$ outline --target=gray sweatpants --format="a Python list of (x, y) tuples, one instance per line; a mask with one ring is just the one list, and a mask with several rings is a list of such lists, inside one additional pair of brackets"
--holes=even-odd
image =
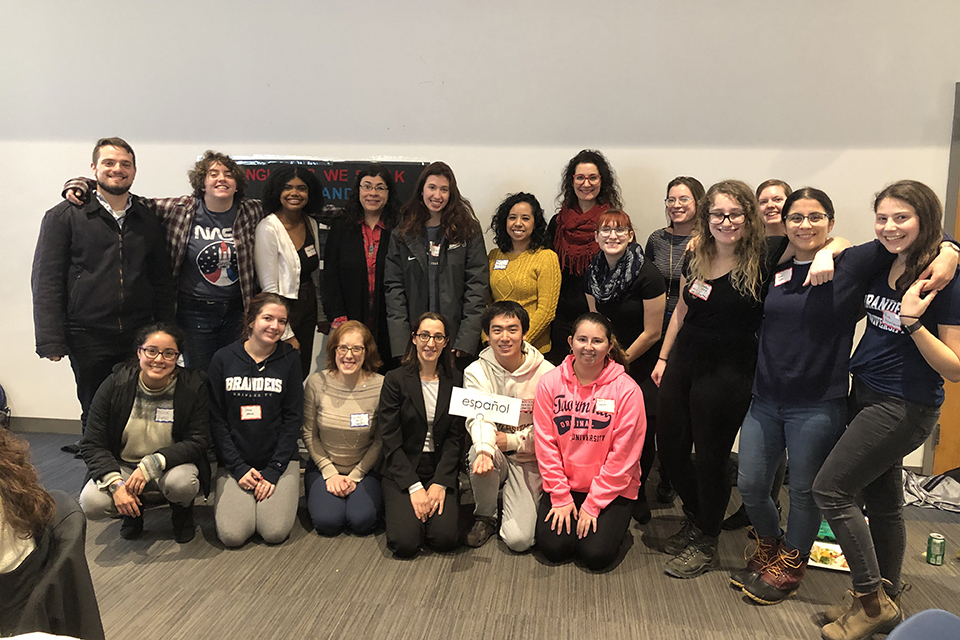
[[(191, 463), (184, 463), (166, 471), (155, 481), (147, 483), (145, 491), (159, 490), (167, 501), (182, 506), (191, 506), (200, 489), (197, 466)], [(98, 520), (119, 516), (112, 495), (107, 491), (99, 489), (94, 481), (90, 479), (83, 488), (79, 500), (82, 510), (89, 520)], [(136, 467), (121, 465), (121, 474), (124, 480), (127, 480)]]
[(482, 476), (474, 475), (472, 471), (477, 452), (474, 444), (469, 450), (470, 479), (475, 501), (475, 515), (496, 519), (498, 490), (502, 487), (503, 504), (500, 531), (500, 537), (511, 550), (522, 553), (534, 545), (538, 503), (542, 492), (542, 481), (536, 461), (523, 463), (505, 455), (498, 449), (494, 453), (494, 470)]
[(240, 547), (255, 533), (259, 533), (265, 542), (278, 545), (288, 537), (296, 520), (300, 491), (299, 461), (295, 460), (289, 464), (277, 483), (272, 496), (261, 502), (257, 502), (253, 492), (241, 488), (238, 483), (226, 469), (219, 468), (216, 475), (215, 518), (217, 533), (220, 540), (226, 547)]

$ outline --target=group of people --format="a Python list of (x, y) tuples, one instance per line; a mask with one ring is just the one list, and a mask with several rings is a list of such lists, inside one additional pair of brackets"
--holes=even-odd
[[(121, 535), (134, 538), (143, 530), (142, 501), (151, 490), (170, 502), (176, 540), (193, 538), (192, 501), (215, 485), (216, 532), (226, 546), (240, 546), (256, 532), (268, 543), (282, 543), (294, 526), (299, 496), (299, 437), (309, 454), (303, 482), (310, 517), (320, 535), (368, 534), (383, 522), (388, 546), (397, 557), (412, 557), (425, 545), (443, 552), (459, 545), (459, 473), (464, 459), (475, 501), (475, 522), (464, 541), (478, 547), (497, 533), (513, 552), (537, 547), (552, 562), (575, 558), (597, 571), (615, 564), (631, 518), (647, 523), (646, 483), (658, 456), (662, 486), (675, 488), (686, 514), (682, 528), (664, 542), (667, 575), (691, 579), (717, 566), (717, 543), (730, 494), (727, 467), (735, 437), (740, 432), (738, 484), (758, 544), (745, 566), (730, 581), (758, 603), (777, 603), (798, 589), (822, 514), (830, 523), (850, 565), (855, 596), (829, 611), (822, 633), (828, 639), (862, 638), (898, 623), (904, 538), (899, 487), (902, 458), (930, 435), (943, 400), (942, 379), (960, 380), (960, 297), (956, 244), (943, 233), (941, 204), (931, 189), (913, 180), (888, 185), (874, 200), (876, 241), (857, 246), (830, 236), (836, 214), (827, 193), (770, 179), (755, 190), (729, 179), (705, 189), (696, 178), (680, 176), (666, 186), (666, 227), (653, 232), (641, 250), (611, 165), (599, 151), (581, 150), (563, 170), (557, 213), (548, 224), (541, 205), (531, 193), (510, 194), (493, 215), (494, 250), (485, 251), (482, 227), (448, 164), (433, 162), (420, 175), (413, 198), (401, 207), (389, 172), (375, 164), (358, 172), (351, 202), (334, 216), (325, 211), (318, 179), (306, 169), (285, 166), (272, 169), (262, 201), (243, 198), (243, 173), (229, 157), (208, 151), (191, 173), (193, 196), (152, 201), (128, 194), (137, 167), (131, 146), (113, 137), (99, 141), (93, 155), (94, 185), (80, 178), (66, 183), (67, 200), (48, 212), (42, 223), (33, 276), (38, 355), (56, 360), (68, 354), (75, 373), (84, 429), (79, 448), (90, 472), (80, 500), (88, 517), (122, 516)], [(502, 424), (481, 414), (465, 420), (449, 411), (453, 387), (521, 399), (519, 424)], [(790, 509), (784, 533), (776, 500), (786, 458), (790, 465)], [(324, 369), (309, 375), (314, 335), (329, 328)], [(867, 329), (852, 358), (854, 327), (865, 310)], [(207, 454), (211, 442), (218, 459), (213, 477)]]

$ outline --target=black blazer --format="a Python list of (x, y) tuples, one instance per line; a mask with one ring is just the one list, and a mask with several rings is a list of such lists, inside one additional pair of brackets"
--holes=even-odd
[[(426, 413), (417, 361), (387, 373), (382, 386), (378, 414), (378, 422), (381, 428), (384, 457), (383, 476), (404, 490), (420, 481), (417, 471), (427, 432)], [(436, 472), (430, 482), (452, 489), (457, 487), (461, 448), (465, 434), (465, 418), (450, 415), (449, 410), (452, 386), (462, 386), (462, 373), (455, 369), (452, 376), (446, 375), (440, 367), (438, 399), (433, 428), (433, 436), (437, 458)]]
[(371, 330), (382, 359), (387, 360), (390, 356), (390, 352), (383, 284), (384, 267), (390, 242), (390, 229), (383, 229), (376, 257), (375, 272), (376, 279), (374, 291), (376, 317), (369, 317), (369, 292), (366, 261), (361, 224), (353, 220), (340, 218), (331, 224), (325, 248), (322, 290), (323, 307), (328, 320), (343, 316), (363, 323)]

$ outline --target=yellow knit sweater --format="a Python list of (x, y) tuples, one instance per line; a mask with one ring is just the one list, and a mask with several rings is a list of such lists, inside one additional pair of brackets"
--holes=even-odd
[(561, 275), (558, 257), (554, 251), (547, 249), (540, 249), (534, 252), (526, 251), (519, 254), (505, 254), (496, 247), (489, 252), (490, 285), (493, 301), (510, 300), (518, 302), (530, 315), (530, 326), (526, 340), (542, 353), (550, 352), (551, 347), (549, 326), (555, 316), (560, 289)]

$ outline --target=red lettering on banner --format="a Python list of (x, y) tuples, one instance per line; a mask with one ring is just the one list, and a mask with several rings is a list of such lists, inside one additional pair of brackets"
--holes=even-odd
[(336, 179), (337, 170), (331, 169), (324, 169), (323, 172), (325, 180), (329, 182), (331, 181), (335, 181)]
[(246, 173), (246, 179), (252, 181), (257, 182), (261, 182), (266, 180), (269, 176), (269, 170), (264, 168), (247, 168)]
[(395, 182), (398, 183), (405, 183), (403, 175), (405, 172), (401, 170), (396, 170), (395, 173)]

